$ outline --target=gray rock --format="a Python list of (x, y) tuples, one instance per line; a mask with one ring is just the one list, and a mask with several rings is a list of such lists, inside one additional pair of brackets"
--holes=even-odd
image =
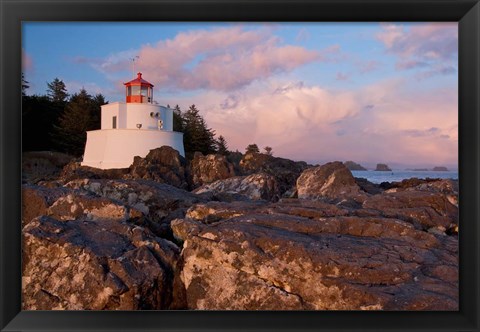
[(239, 195), (252, 200), (278, 200), (280, 193), (275, 177), (265, 173), (260, 173), (258, 174), (254, 174), (247, 176), (239, 176), (213, 182), (196, 189), (193, 192), (197, 194), (210, 194), (215, 196), (224, 194)]

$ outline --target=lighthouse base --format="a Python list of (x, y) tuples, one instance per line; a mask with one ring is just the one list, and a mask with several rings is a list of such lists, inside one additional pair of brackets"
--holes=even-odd
[(128, 168), (133, 162), (134, 156), (146, 157), (150, 150), (166, 145), (178, 151), (180, 155), (184, 156), (183, 133), (171, 131), (131, 129), (102, 129), (104, 130), (87, 131), (87, 140), (82, 166), (88, 166), (101, 169)]

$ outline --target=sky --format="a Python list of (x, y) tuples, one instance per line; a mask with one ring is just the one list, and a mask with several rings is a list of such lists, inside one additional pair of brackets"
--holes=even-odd
[(47, 83), (58, 77), (65, 83), (69, 94), (77, 93), (83, 87), (91, 94), (102, 93), (109, 102), (125, 101), (123, 82), (131, 80), (136, 72), (142, 72), (144, 79), (154, 84), (154, 99), (161, 105), (179, 105), (183, 111), (194, 103), (210, 127), (226, 138), (229, 149), (243, 152), (248, 144), (255, 143), (261, 148), (271, 146), (275, 156), (315, 163), (352, 160), (368, 167), (384, 162), (393, 167), (422, 167), (445, 166), (456, 169), (458, 158), (458, 26), (456, 22), (424, 23), (171, 23), (24, 22), (22, 28), (22, 69), (29, 84), (28, 94), (46, 95)]

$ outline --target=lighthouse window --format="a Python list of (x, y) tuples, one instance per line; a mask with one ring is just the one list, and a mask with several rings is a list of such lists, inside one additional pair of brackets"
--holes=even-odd
[(113, 116), (112, 121), (112, 128), (115, 129), (117, 128), (117, 116)]
[(144, 86), (142, 86), (141, 89), (141, 95), (146, 96), (147, 96), (148, 87)]
[(142, 87), (138, 86), (132, 86), (132, 95), (140, 95), (140, 88)]

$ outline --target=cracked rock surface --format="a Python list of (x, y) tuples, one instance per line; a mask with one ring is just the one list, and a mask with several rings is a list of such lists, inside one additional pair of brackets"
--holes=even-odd
[[(223, 177), (232, 175), (231, 167), (223, 168), (224, 158), (204, 157), (203, 162), (214, 160), (200, 186), (192, 192), (185, 191), (187, 171), (184, 161), (166, 148), (149, 153), (148, 162), (137, 158), (134, 179), (126, 179), (122, 170), (113, 170), (111, 174), (97, 172), (93, 177), (82, 178), (85, 170), (80, 168), (71, 178), (23, 185), (22, 219), (23, 235), (23, 310), (145, 310), (149, 309), (282, 310), (458, 310), (458, 181), (409, 179), (398, 183), (376, 185), (364, 179), (355, 179), (342, 163), (335, 162), (316, 167), (259, 154), (247, 154), (236, 167), (244, 171), (243, 176)], [(218, 177), (218, 169), (226, 172)]]
[[(410, 223), (394, 218), (355, 216), (355, 211), (339, 210), (337, 206), (326, 203), (297, 200), (287, 200), (287, 205), (282, 202), (253, 206), (244, 204), (243, 208), (238, 204), (229, 211), (226, 203), (213, 202), (192, 207), (185, 218), (172, 221), (174, 235), (183, 241), (181, 279), (185, 285), (187, 304), (190, 309), (291, 310), (458, 310), (458, 242), (457, 237), (433, 234), (417, 229)], [(315, 205), (323, 207), (324, 214), (312, 212)]]
[(117, 220), (109, 219), (62, 221), (46, 216), (32, 219), (23, 229), (23, 273), (22, 282), (24, 310), (132, 310), (169, 308), (172, 303), (174, 275), (180, 249), (172, 242), (156, 237), (146, 229)]

